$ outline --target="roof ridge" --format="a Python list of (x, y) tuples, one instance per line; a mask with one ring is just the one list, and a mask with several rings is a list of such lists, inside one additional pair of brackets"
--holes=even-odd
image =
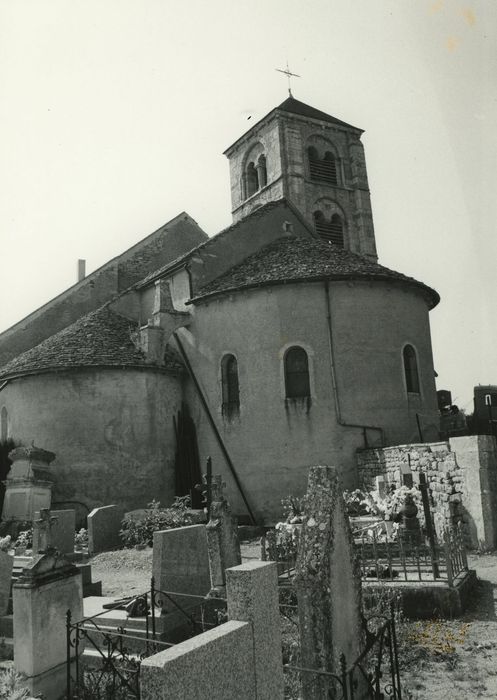
[(226, 235), (238, 227), (247, 223), (250, 219), (255, 218), (266, 212), (270, 209), (283, 204), (288, 206), (295, 215), (296, 213), (310, 231), (308, 224), (303, 220), (301, 215), (287, 198), (282, 197), (278, 199), (270, 201), (254, 210), (244, 217), (224, 228), (198, 245), (172, 261), (152, 272), (142, 279), (134, 284), (130, 289), (139, 289), (147, 285), (167, 272), (180, 265), (196, 252), (204, 248), (214, 241)]
[(22, 353), (0, 368), (0, 378), (4, 379), (41, 372), (55, 371), (93, 367), (136, 367), (167, 370), (179, 370), (180, 364), (171, 356), (166, 357), (164, 365), (155, 364), (147, 361), (145, 354), (133, 341), (131, 334), (133, 327), (137, 327), (136, 322), (110, 307), (112, 302), (108, 301), (97, 309), (93, 310), (82, 316), (71, 324)]

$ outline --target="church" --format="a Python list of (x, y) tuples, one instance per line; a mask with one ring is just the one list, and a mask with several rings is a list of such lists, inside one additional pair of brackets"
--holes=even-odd
[(356, 452), (362, 448), (420, 441), (439, 439), (439, 421), (428, 312), (439, 303), (438, 293), (423, 283), (378, 264), (365, 157), (359, 129), (290, 96), (225, 150), (230, 169), (233, 224), (210, 238), (185, 211), (0, 335), (0, 404), (1, 438), (54, 451), (52, 505), (81, 508), (83, 513), (98, 505), (121, 504), (126, 510), (143, 507), (155, 498), (168, 505), (176, 495), (192, 493), (209, 456), (215, 473), (223, 474), (229, 500), (242, 521), (270, 524), (281, 518), (281, 498), (304, 493), (309, 465), (325, 464), (339, 467), (345, 488), (356, 486)]

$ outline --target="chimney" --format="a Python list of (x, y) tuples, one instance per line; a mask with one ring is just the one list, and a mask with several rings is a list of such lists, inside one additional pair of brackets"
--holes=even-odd
[(78, 259), (78, 282), (84, 279), (86, 275), (85, 269), (86, 265), (86, 261), (83, 259)]

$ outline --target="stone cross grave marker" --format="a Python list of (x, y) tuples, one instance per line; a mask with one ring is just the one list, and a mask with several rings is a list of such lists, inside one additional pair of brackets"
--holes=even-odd
[(222, 475), (213, 475), (211, 483), (211, 501), (214, 502), (214, 501), (219, 502), (226, 500), (224, 494), (224, 488), (226, 487), (226, 483), (222, 481)]
[(211, 484), (211, 497), (210, 518), (206, 528), (211, 585), (210, 596), (215, 597), (226, 597), (226, 569), (241, 564), (241, 554), (238, 536), (238, 525), (236, 517), (232, 514), (230, 506), (224, 495), (224, 484), (220, 475), (214, 475)]
[[(323, 670), (340, 675), (340, 657), (344, 654), (347, 666), (351, 665), (363, 649), (361, 594), (361, 578), (354, 551), (354, 545), (337, 470), (329, 466), (312, 466), (309, 473), (305, 517), (302, 529), (297, 560), (295, 582), (297, 593), (301, 642), (301, 665), (306, 668)], [(338, 690), (330, 676), (305, 673), (302, 698), (306, 700), (319, 700), (330, 697)], [(359, 691), (356, 697), (363, 697)]]
[(58, 518), (51, 515), (51, 511), (48, 509), (42, 509), (36, 512), (34, 521), (33, 522), (33, 554), (44, 553), (52, 546), (52, 529)]

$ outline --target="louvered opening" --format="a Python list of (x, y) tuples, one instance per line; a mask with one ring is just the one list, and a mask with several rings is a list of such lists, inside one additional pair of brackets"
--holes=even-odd
[(323, 161), (319, 160), (317, 161), (310, 161), (310, 176), (312, 180), (316, 180), (325, 181), (335, 185), (337, 185), (337, 173), (335, 161)]
[(335, 185), (338, 185), (336, 162), (334, 156), (329, 152), (326, 153), (324, 159), (319, 158), (315, 149), (311, 147), (308, 152), (309, 156), (309, 160), (310, 176), (312, 180), (318, 180), (328, 182)]
[(324, 240), (331, 242), (342, 247), (344, 246), (343, 225), (341, 218), (338, 215), (334, 214), (329, 222), (322, 213), (318, 211), (314, 215), (316, 233)]

